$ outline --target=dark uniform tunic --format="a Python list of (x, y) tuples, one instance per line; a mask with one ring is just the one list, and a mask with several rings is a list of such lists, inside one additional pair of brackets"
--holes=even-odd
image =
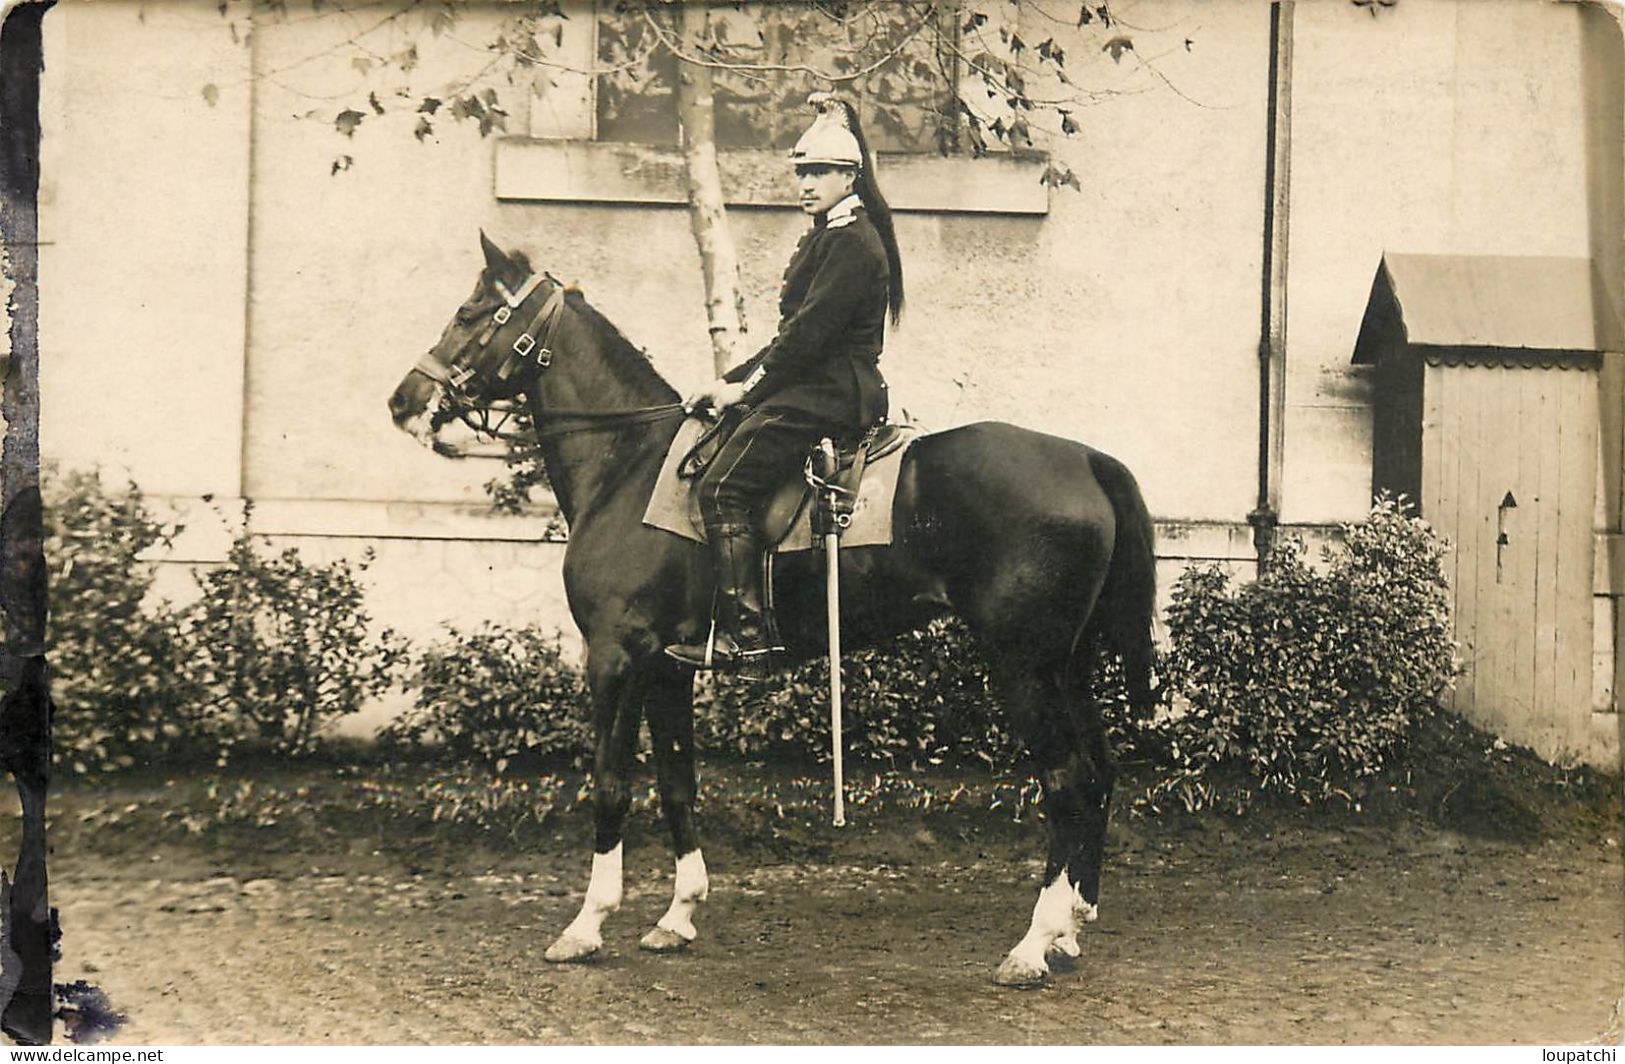
[(781, 319), (776, 337), (754, 357), (727, 373), (724, 380), (749, 385), (741, 406), (749, 411), (699, 479), (699, 502), (707, 527), (750, 524), (758, 500), (796, 474), (821, 436), (857, 436), (887, 415), (887, 390), (877, 366), (888, 307), (889, 270), (884, 247), (855, 194), (835, 205), (826, 216), (817, 216), (795, 251), (785, 275), (780, 303)]

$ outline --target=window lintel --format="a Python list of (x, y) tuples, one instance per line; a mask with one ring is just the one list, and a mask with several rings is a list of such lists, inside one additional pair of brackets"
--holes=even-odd
[[(515, 201), (681, 205), (686, 203), (683, 156), (675, 149), (628, 144), (504, 136), (495, 145), (495, 196), (501, 201)], [(1050, 189), (1041, 180), (1049, 160), (1043, 152), (993, 154), (979, 158), (947, 157), (931, 154), (881, 154), (875, 163), (879, 179), (893, 211), (1025, 215), (1047, 215)], [(783, 152), (763, 149), (723, 149), (717, 155), (728, 206), (795, 208), (789, 165)]]

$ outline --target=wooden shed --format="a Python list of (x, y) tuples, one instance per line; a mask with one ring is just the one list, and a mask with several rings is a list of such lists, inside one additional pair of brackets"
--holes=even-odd
[(1620, 358), (1622, 330), (1608, 289), (1588, 259), (1386, 254), (1378, 268), (1355, 348), (1354, 363), (1374, 366), (1372, 490), (1405, 493), (1454, 547), (1448, 561), (1463, 668), (1451, 707), (1481, 725), (1554, 761), (1619, 765), (1620, 736), (1615, 704), (1620, 583), (1613, 559), (1621, 528)]

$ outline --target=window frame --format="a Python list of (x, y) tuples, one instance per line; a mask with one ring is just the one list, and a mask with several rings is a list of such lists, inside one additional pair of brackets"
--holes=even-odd
[[(598, 75), (554, 70), (543, 73), (553, 85), (545, 95), (530, 94), (524, 134), (500, 136), (495, 144), (494, 193), (498, 201), (687, 205), (682, 156), (676, 147), (600, 140), (598, 125)], [(876, 152), (875, 164), (894, 212), (1043, 215), (1049, 212), (1050, 190), (1043, 180), (1051, 158), (1044, 150), (1004, 150), (945, 156), (932, 151)], [(727, 206), (795, 208), (784, 193), (784, 152), (769, 148), (718, 148), (718, 158)], [(588, 32), (564, 36), (567, 62), (585, 72), (598, 65), (600, 0), (576, 0), (580, 7), (569, 15), (588, 26)], [(550, 96), (564, 100), (563, 111), (543, 105)]]

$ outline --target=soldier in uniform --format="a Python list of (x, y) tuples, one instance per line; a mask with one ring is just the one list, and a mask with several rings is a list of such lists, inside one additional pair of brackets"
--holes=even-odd
[(871, 157), (851, 105), (825, 92), (808, 98), (819, 114), (791, 152), (803, 211), (813, 218), (785, 273), (777, 335), (761, 351), (685, 401), (690, 409), (709, 406), (719, 414), (732, 408), (737, 425), (700, 476), (697, 490), (717, 583), (715, 639), (667, 647), (668, 655), (697, 667), (761, 666), (777, 650), (764, 616), (757, 506), (776, 488), (798, 474), (810, 450), (821, 437), (856, 437), (887, 415), (886, 386), (877, 367), (888, 312), (895, 325), (903, 300), (902, 270), (889, 209), (874, 180)]

